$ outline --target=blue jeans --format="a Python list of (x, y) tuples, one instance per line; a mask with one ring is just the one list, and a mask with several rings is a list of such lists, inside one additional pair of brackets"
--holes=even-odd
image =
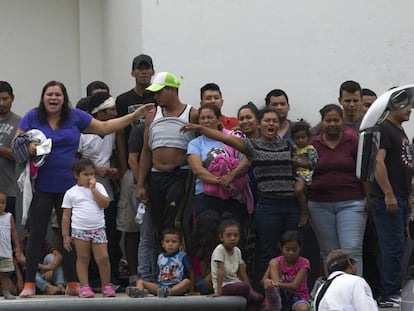
[(320, 252), (323, 259), (325, 272), (327, 273), (326, 258), (330, 251), (337, 249), (344, 249), (351, 253), (353, 258), (356, 262), (358, 275), (362, 276), (363, 271), (362, 256), (362, 250), (366, 219), (365, 206), (365, 200), (354, 200), (334, 202), (320, 202), (308, 201), (308, 207), (313, 229), (317, 238), (320, 248)]
[(402, 266), (401, 266), (405, 243), (405, 221), (407, 213), (408, 199), (396, 195), (396, 197), (398, 204), (398, 208), (397, 212), (392, 214), (387, 212), (385, 203), (383, 198), (375, 197), (371, 197), (370, 201), (373, 212), (373, 218), (376, 226), (380, 253), (380, 271), (383, 295), (383, 298), (387, 298), (394, 295), (400, 295), (402, 271)]
[[(63, 272), (63, 268), (60, 264), (59, 266), (55, 268), (52, 279), (50, 282), (44, 279), (42, 274), (46, 272), (47, 271), (39, 270), (36, 274), (35, 281), (36, 287), (40, 289), (43, 293), (45, 291), (47, 287), (51, 284), (56, 285), (62, 284), (63, 285), (65, 284)], [(53, 262), (54, 258), (54, 254), (50, 253), (44, 257), (43, 264), (50, 264)]]
[(255, 210), (256, 244), (256, 278), (262, 278), (270, 260), (279, 254), (278, 248), (278, 244), (284, 232), (291, 230), (297, 230), (300, 216), (300, 210), (295, 199), (284, 199), (265, 200), (259, 198), (259, 201)]
[[(150, 207), (147, 203), (145, 215), (143, 217), (143, 221), (139, 228), (140, 232), (140, 239), (138, 247), (138, 263), (137, 272), (139, 278), (149, 282), (155, 282), (157, 279), (157, 257), (159, 249), (158, 244), (156, 240), (156, 232), (153, 226), (150, 214)], [(132, 192), (133, 196), (134, 208), (136, 211), (138, 204), (135, 196), (136, 194), (136, 184), (132, 184)]]

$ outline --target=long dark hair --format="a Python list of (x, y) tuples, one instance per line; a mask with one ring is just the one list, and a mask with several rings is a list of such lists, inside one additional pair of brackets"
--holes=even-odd
[(71, 112), (71, 106), (69, 100), (68, 94), (66, 88), (63, 83), (53, 80), (45, 84), (45, 85), (42, 90), (40, 101), (39, 105), (37, 109), (37, 116), (40, 123), (47, 123), (48, 121), (46, 108), (43, 99), (46, 92), (46, 91), (49, 87), (56, 86), (60, 87), (64, 97), (64, 102), (62, 106), (62, 109), (60, 114), (59, 127), (67, 120), (68, 120)]
[(212, 253), (215, 248), (220, 242), (218, 235), (218, 227), (220, 223), (221, 219), (220, 215), (216, 211), (209, 209), (199, 215), (191, 236), (190, 245), (190, 253), (192, 256), (196, 256), (201, 260), (210, 261)]

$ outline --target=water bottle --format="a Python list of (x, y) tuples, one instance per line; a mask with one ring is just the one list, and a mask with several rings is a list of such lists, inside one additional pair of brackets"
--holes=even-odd
[(145, 212), (145, 205), (143, 203), (139, 203), (137, 210), (137, 212), (135, 218), (135, 222), (142, 225)]

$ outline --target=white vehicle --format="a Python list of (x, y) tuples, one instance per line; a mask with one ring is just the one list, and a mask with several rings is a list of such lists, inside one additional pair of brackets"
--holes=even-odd
[[(390, 111), (414, 106), (414, 85), (409, 85), (392, 89), (381, 95), (370, 107), (364, 117), (361, 123), (360, 128), (359, 144), (357, 162), (356, 175), (363, 181), (373, 181), (375, 164), (380, 140), (380, 134), (377, 129), (377, 125), (384, 121)], [(414, 310), (414, 240), (408, 240), (406, 246), (402, 264), (402, 270), (404, 275), (402, 277), (401, 311), (410, 311)]]

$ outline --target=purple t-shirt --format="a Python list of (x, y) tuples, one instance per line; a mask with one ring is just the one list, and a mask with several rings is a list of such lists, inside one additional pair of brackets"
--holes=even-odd
[(336, 202), (352, 200), (362, 200), (365, 196), (361, 182), (356, 175), (356, 164), (358, 145), (358, 136), (348, 131), (344, 131), (343, 138), (333, 150), (325, 144), (321, 134), (314, 138), (311, 143), (318, 152), (318, 162), (314, 168), (314, 172), (312, 182), (309, 186), (309, 201), (322, 202)]
[[(310, 264), (309, 260), (303, 257), (299, 256), (298, 261), (294, 265), (290, 266), (286, 265), (285, 261), (283, 256), (280, 256), (275, 259), (279, 262), (281, 278), (281, 282), (285, 283), (289, 283), (293, 282), (296, 276), (300, 270), (305, 269), (310, 271)], [(307, 278), (305, 278), (296, 290), (291, 293), (294, 295), (300, 297), (310, 302), (310, 297), (309, 292), (307, 286)]]
[(78, 149), (80, 136), (80, 132), (84, 130), (91, 123), (92, 116), (85, 112), (78, 109), (72, 109), (70, 117), (62, 126), (55, 130), (50, 127), (48, 123), (39, 123), (37, 116), (37, 110), (33, 109), (26, 114), (22, 119), (20, 123), (19, 128), (25, 132), (32, 129), (37, 129), (43, 132), (46, 137), (52, 139), (52, 149), (43, 166), (39, 168), (38, 174), (35, 183), (35, 191), (44, 192), (63, 193), (76, 183), (72, 173), (72, 166), (76, 158), (76, 153)]

